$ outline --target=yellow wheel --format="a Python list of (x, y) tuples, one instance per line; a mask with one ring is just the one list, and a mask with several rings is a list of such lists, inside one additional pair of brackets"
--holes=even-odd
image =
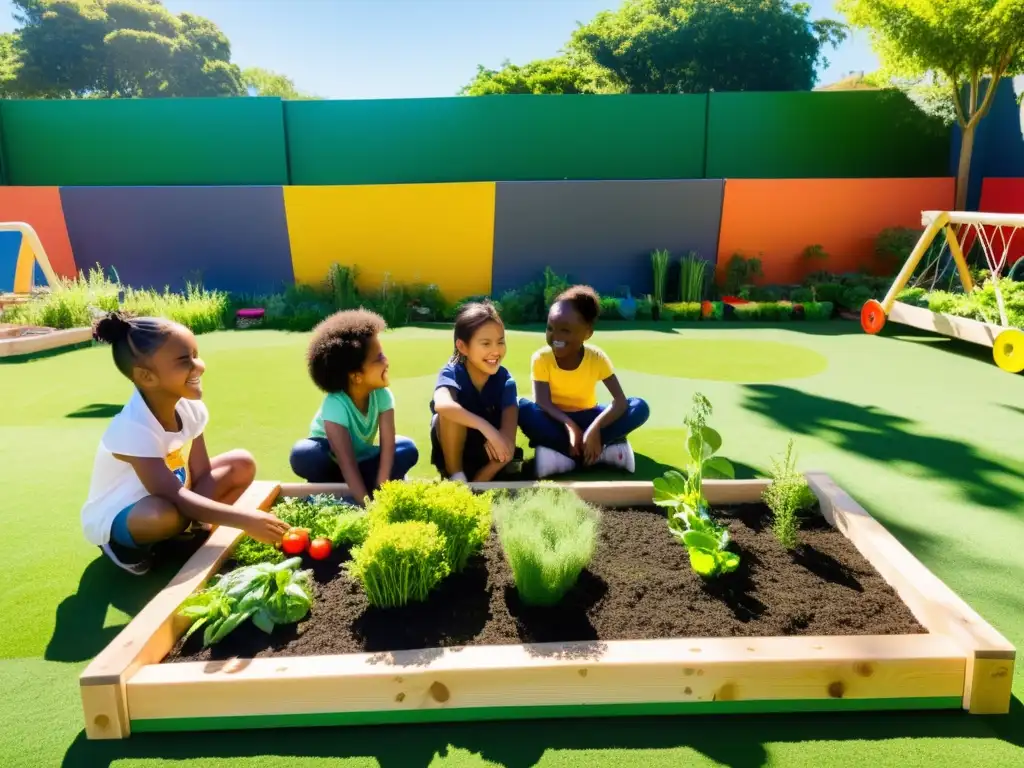
[(993, 358), (998, 367), (1007, 372), (1018, 373), (1024, 371), (1024, 331), (1012, 328), (1001, 332), (996, 338), (993, 350)]

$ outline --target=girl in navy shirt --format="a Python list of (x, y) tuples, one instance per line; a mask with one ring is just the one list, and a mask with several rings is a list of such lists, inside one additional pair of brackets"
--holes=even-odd
[(443, 477), (464, 482), (489, 482), (522, 453), (515, 445), (518, 415), (516, 382), (501, 364), (506, 353), (505, 330), (500, 317), (492, 304), (484, 302), (464, 305), (455, 320), (453, 356), (440, 372), (431, 403), (432, 418), (431, 423), (432, 462)]

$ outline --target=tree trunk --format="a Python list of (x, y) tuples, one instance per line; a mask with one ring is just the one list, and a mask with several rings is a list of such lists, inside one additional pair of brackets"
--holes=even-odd
[(961, 148), (960, 153), (956, 186), (955, 210), (962, 211), (967, 210), (967, 203), (968, 189), (976, 125), (969, 124), (962, 129)]

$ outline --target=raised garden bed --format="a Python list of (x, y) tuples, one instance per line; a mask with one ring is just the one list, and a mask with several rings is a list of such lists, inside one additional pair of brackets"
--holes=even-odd
[(0, 357), (24, 356), (54, 349), (86, 343), (92, 340), (92, 329), (87, 327), (62, 330), (43, 327), (0, 324)]
[[(269, 636), (243, 625), (207, 651), (179, 641), (190, 621), (177, 614), (182, 602), (223, 568), (241, 534), (234, 529), (218, 528), (175, 577), (85, 670), (80, 683), (88, 738), (126, 738), (130, 732), (611, 715), (964, 708), (976, 713), (1000, 713), (1008, 710), (1015, 653), (1011, 645), (934, 576), (826, 475), (811, 473), (807, 479), (819, 502), (823, 523), (803, 531), (804, 547), (789, 555), (766, 533), (760, 499), (767, 481), (704, 481), (703, 492), (720, 522), (727, 523), (742, 560), (738, 570), (705, 583), (691, 571), (683, 548), (666, 533), (664, 515), (649, 509), (655, 492), (650, 482), (563, 484), (604, 511), (595, 555), (574, 588), (553, 609), (521, 606), (493, 534), (477, 560), (449, 579), (423, 604), (397, 609), (369, 609), (358, 585), (339, 574), (336, 559), (315, 564), (314, 610), (299, 625), (278, 626)], [(346, 487), (258, 483), (240, 501), (270, 509), (278, 497), (346, 493)]]

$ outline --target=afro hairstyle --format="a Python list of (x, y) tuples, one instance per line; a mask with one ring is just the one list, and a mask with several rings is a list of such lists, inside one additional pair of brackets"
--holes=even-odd
[(307, 354), (308, 372), (316, 386), (327, 393), (348, 391), (349, 375), (361, 369), (366, 360), (369, 344), (372, 338), (386, 329), (386, 323), (380, 315), (364, 309), (339, 311), (326, 318), (314, 328)]
[(557, 296), (555, 302), (567, 302), (577, 311), (586, 324), (593, 325), (599, 316), (600, 310), (600, 302), (598, 293), (591, 287), (587, 285), (574, 285), (567, 289)]

